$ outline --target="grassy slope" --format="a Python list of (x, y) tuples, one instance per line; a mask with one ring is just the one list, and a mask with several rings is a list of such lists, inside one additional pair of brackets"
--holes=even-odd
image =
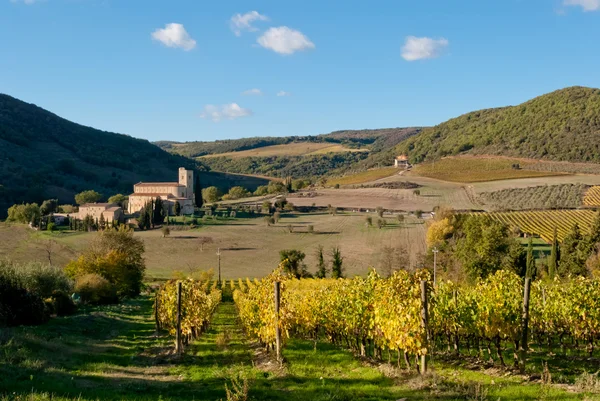
[(541, 96), (517, 106), (482, 110), (469, 113), (453, 119), (432, 128), (426, 128), (417, 135), (401, 143), (396, 149), (397, 153), (407, 153), (413, 162), (420, 162), (469, 151), (475, 153), (496, 154), (501, 155), (576, 162), (600, 162), (600, 89), (580, 87), (570, 87)]
[[(534, 162), (525, 162), (519, 159), (502, 158), (492, 157), (474, 157), (464, 156), (462, 157), (450, 157), (432, 162), (419, 164), (414, 169), (414, 174), (426, 177), (447, 181), (468, 183), (537, 177), (555, 176), (564, 175), (564, 173), (545, 171), (528, 170), (528, 165)], [(520, 164), (520, 169), (511, 168), (513, 164)]]
[(392, 167), (386, 167), (388, 168), (373, 169), (361, 172), (340, 177), (333, 178), (327, 181), (327, 186), (335, 186), (336, 184), (343, 185), (361, 184), (392, 176), (396, 174), (402, 170)]
[[(269, 369), (265, 361), (253, 366), (253, 349), (246, 342), (237, 324), (235, 307), (228, 300), (218, 307), (210, 330), (187, 349), (182, 359), (171, 357), (172, 341), (167, 335), (154, 335), (151, 299), (143, 297), (118, 306), (100, 307), (68, 318), (55, 318), (44, 326), (14, 328), (1, 331), (0, 341), (0, 400), (106, 400), (217, 400), (226, 398), (224, 389), (232, 377), (242, 376), (250, 379), (250, 398), (257, 400), (424, 400), (437, 399), (441, 400), (488, 399), (475, 397), (483, 392), (493, 399), (510, 400), (537, 400), (544, 393), (549, 400), (584, 400), (584, 394), (568, 393), (555, 387), (542, 387), (538, 384), (528, 383), (517, 377), (489, 371), (482, 364), (466, 369), (462, 364), (437, 362), (431, 365), (434, 373), (424, 378), (400, 371), (388, 365), (371, 365), (354, 358), (350, 353), (325, 343), (320, 343), (315, 353), (312, 341), (290, 340), (283, 351), (286, 362), (285, 369)], [(225, 331), (229, 340), (223, 341)]]
[(225, 157), (232, 158), (257, 157), (288, 156), (298, 156), (318, 154), (359, 151), (361, 150), (344, 147), (343, 145), (324, 142), (323, 143), (303, 142), (293, 143), (278, 145), (267, 146), (254, 149), (234, 152), (213, 154), (203, 156), (202, 158)]

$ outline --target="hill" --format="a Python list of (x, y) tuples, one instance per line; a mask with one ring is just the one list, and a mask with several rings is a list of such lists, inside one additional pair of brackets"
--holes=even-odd
[(26, 103), (7, 95), (0, 94), (0, 216), (5, 214), (8, 206), (14, 203), (38, 201), (49, 198), (58, 198), (60, 202), (73, 202), (73, 195), (83, 190), (94, 189), (102, 193), (107, 197), (119, 192), (130, 193), (134, 183), (144, 180), (175, 180), (177, 167), (203, 168), (201, 164), (180, 156), (169, 154), (146, 140), (138, 139), (125, 135), (107, 132), (73, 123), (35, 105)]
[(169, 152), (189, 157), (200, 158), (203, 164), (213, 170), (231, 173), (270, 175), (279, 177), (288, 175), (297, 178), (305, 178), (326, 175), (336, 171), (345, 171), (365, 160), (370, 154), (386, 153), (385, 160), (389, 159), (395, 145), (419, 132), (421, 128), (389, 128), (387, 129), (337, 131), (315, 136), (265, 137), (247, 138), (209, 142), (185, 142), (161, 141), (156, 144)]
[(541, 96), (516, 106), (479, 110), (458, 117), (431, 128), (425, 128), (417, 135), (399, 144), (396, 148), (396, 153), (407, 153), (413, 163), (418, 163), (460, 153), (487, 154), (575, 162), (600, 162), (600, 89), (581, 87), (570, 87)]

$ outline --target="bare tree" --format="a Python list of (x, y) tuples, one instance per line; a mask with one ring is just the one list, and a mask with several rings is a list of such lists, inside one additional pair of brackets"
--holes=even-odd
[(390, 277), (395, 271), (402, 270), (409, 270), (410, 266), (410, 258), (406, 249), (402, 247), (397, 247), (385, 246), (381, 249), (380, 256), (380, 269), (382, 273), (385, 277)]
[(200, 246), (201, 251), (203, 251), (204, 245), (208, 244), (213, 243), (213, 239), (210, 237), (200, 236), (202, 237), (198, 237), (198, 241)]
[(44, 242), (44, 249), (47, 255), (48, 262), (52, 267), (52, 256), (54, 249), (57, 244), (54, 240), (49, 240)]

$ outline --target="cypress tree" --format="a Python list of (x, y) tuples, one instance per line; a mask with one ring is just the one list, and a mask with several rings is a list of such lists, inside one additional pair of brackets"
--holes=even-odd
[(318, 266), (316, 276), (318, 278), (325, 278), (327, 273), (327, 269), (326, 264), (324, 258), (323, 246), (321, 245), (320, 244), (317, 250), (317, 256)]
[(99, 228), (102, 230), (104, 230), (106, 225), (106, 221), (102, 212), (99, 221)]
[(557, 229), (555, 225), (553, 233), (553, 239), (550, 257), (548, 263), (548, 274), (549, 278), (553, 279), (556, 275), (558, 268), (558, 248)]
[(163, 203), (161, 198), (159, 197), (155, 199), (153, 215), (154, 224), (158, 225), (162, 225), (164, 221), (165, 216)]
[(331, 277), (336, 279), (339, 278), (343, 278), (343, 258), (342, 258), (340, 249), (338, 247), (334, 247), (332, 250), (332, 264)]
[(174, 213), (177, 217), (178, 216), (181, 214), (181, 206), (178, 201), (175, 201), (174, 208)]
[(201, 208), (203, 204), (202, 195), (202, 191), (199, 173), (197, 173), (195, 178), (194, 189), (194, 195), (195, 205), (197, 208)]

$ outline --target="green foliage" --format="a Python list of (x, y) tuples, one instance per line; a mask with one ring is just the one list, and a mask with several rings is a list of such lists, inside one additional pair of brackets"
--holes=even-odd
[(371, 227), (373, 224), (373, 220), (371, 216), (366, 216), (365, 221), (367, 226)]
[(180, 216), (181, 214), (181, 207), (180, 203), (176, 201), (173, 206), (173, 212), (176, 216)]
[(241, 186), (235, 186), (230, 189), (228, 193), (224, 196), (223, 195), (223, 200), (235, 200), (247, 197), (251, 195), (249, 191), (243, 187)]
[(16, 204), (12, 206), (8, 209), (8, 221), (18, 222), (20, 223), (27, 224), (31, 222), (35, 224), (40, 220), (41, 214), (40, 207), (35, 202), (30, 204)]
[(206, 203), (213, 203), (219, 201), (222, 195), (222, 194), (218, 187), (212, 186), (202, 189), (202, 197)]
[(202, 193), (202, 188), (200, 178), (200, 174), (196, 174), (195, 176), (194, 189), (194, 201), (195, 205), (197, 208), (201, 208), (203, 204)]
[(587, 273), (585, 263), (591, 251), (591, 246), (590, 239), (582, 234), (577, 223), (576, 223), (569, 234), (563, 240), (560, 247), (560, 262), (558, 270), (558, 274), (562, 277), (565, 277), (569, 275), (586, 275)]
[(44, 200), (41, 206), (40, 207), (40, 211), (43, 216), (44, 216), (57, 212), (58, 206), (58, 200), (56, 199), (50, 199), (48, 200)]
[(551, 253), (548, 262), (548, 275), (550, 279), (553, 279), (556, 275), (558, 271), (559, 255), (558, 241), (557, 230), (557, 226), (554, 227)]
[(286, 198), (284, 197), (280, 197), (282, 198), (277, 199), (274, 203), (275, 208), (279, 210), (283, 210), (287, 204), (288, 202)]
[(50, 313), (59, 316), (66, 316), (74, 314), (76, 312), (77, 308), (72, 299), (69, 293), (59, 290), (55, 290), (51, 295), (51, 296), (45, 299), (46, 306), (50, 309)]
[(514, 271), (520, 271), (522, 267), (514, 266), (515, 261), (520, 259), (520, 252), (510, 252), (511, 248), (520, 249), (513, 246), (516, 241), (510, 237), (509, 231), (507, 226), (499, 222), (483, 216), (468, 216), (462, 225), (462, 229), (463, 237), (459, 239), (456, 245), (456, 255), (459, 261), (461, 262), (466, 273), (471, 279), (484, 278), (498, 270), (505, 268)]
[(517, 106), (475, 111), (450, 120), (435, 127), (423, 129), (419, 134), (401, 143), (395, 150), (396, 154), (407, 153), (413, 163), (436, 159), (469, 151), (473, 153), (501, 155), (578, 162), (600, 162), (600, 154), (596, 151), (599, 145), (597, 133), (600, 128), (600, 90), (582, 87), (570, 87), (541, 96)]
[(75, 278), (88, 274), (98, 274), (110, 282), (115, 288), (117, 295), (121, 297), (130, 296), (136, 296), (140, 294), (145, 270), (145, 264), (143, 260), (144, 244), (142, 240), (133, 236), (133, 231), (122, 226), (118, 229), (110, 229), (103, 232), (94, 240), (86, 251), (76, 260), (70, 262), (65, 268), (68, 275)]
[(96, 305), (105, 304), (109, 304), (118, 302), (117, 294), (114, 285), (110, 283), (107, 279), (98, 274), (90, 273), (78, 277), (75, 284), (75, 291), (81, 298), (82, 302)]
[(103, 195), (93, 190), (86, 190), (75, 195), (75, 203), (79, 205), (81, 205), (89, 203), (95, 203), (101, 200), (102, 196)]
[(331, 265), (332, 263), (331, 272), (331, 277), (335, 279), (344, 277), (343, 268), (343, 258), (340, 251), (339, 247), (333, 247), (331, 254), (332, 258)]
[(165, 206), (161, 198), (157, 197), (154, 201), (154, 208), (152, 216), (153, 220), (153, 225), (162, 225), (166, 216)]
[(128, 200), (128, 196), (121, 194), (117, 194), (108, 198), (108, 203), (116, 204), (123, 208), (125, 208), (126, 203)]
[(255, 190), (254, 195), (257, 196), (263, 196), (268, 194), (268, 185), (261, 185)]
[(290, 274), (298, 278), (304, 277), (308, 277), (308, 274), (306, 266), (303, 262), (305, 255), (304, 253), (298, 250), (294, 249), (290, 249), (286, 250), (281, 250), (280, 255), (281, 265), (286, 273)]
[(533, 251), (533, 244), (532, 237), (530, 237), (528, 243), (527, 253), (526, 260), (526, 272), (525, 277), (531, 278), (535, 278), (536, 274), (536, 266)]

